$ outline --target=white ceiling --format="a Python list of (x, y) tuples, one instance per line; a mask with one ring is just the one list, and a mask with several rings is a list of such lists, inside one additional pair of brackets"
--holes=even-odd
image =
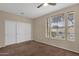
[[(76, 3), (57, 3), (57, 5), (55, 6), (47, 5), (49, 6), (44, 6), (40, 8), (37, 8), (38, 5), (40, 5), (40, 3), (0, 3), (0, 10), (3, 10), (4, 11), (13, 13), (17, 15), (24, 16), (29, 17), (27, 18), (32, 18), (33, 19), (41, 16), (49, 13), (52, 12), (56, 11), (61, 9), (75, 4)], [(24, 14), (21, 14), (22, 11)]]

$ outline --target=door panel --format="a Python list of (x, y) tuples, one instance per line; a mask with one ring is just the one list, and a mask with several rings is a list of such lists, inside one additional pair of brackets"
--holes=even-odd
[(26, 32), (25, 33), (26, 41), (31, 40), (31, 24), (26, 23), (28, 24), (24, 25), (27, 26), (25, 28)]
[(18, 43), (26, 41), (31, 40), (31, 24), (27, 23), (19, 22), (9, 21), (5, 21), (5, 45), (10, 45), (16, 43)]
[(16, 43), (16, 22), (12, 21), (5, 21), (5, 45), (8, 45)]
[(27, 23), (28, 24), (19, 22), (17, 24), (17, 42), (20, 43), (18, 42), (22, 42), (26, 41), (31, 40), (31, 25)]

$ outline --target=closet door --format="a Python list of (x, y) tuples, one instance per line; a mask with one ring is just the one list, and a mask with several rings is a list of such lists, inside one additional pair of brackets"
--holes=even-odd
[(26, 41), (32, 40), (31, 39), (31, 33), (32, 35), (31, 30), (31, 24), (27, 23), (25, 25), (25, 35)]
[(5, 21), (5, 45), (8, 45), (16, 43), (16, 22), (12, 21)]
[(23, 42), (26, 41), (31, 40), (31, 25), (27, 23), (19, 22), (17, 24), (17, 43)]

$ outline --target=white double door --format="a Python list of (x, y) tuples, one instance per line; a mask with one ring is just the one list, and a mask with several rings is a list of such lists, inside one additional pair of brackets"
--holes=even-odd
[(31, 24), (27, 23), (20, 22), (10, 21), (5, 21), (5, 45), (9, 45), (22, 42), (26, 41), (31, 40)]

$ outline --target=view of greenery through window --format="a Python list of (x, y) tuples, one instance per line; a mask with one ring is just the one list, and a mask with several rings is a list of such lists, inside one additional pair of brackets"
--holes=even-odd
[(75, 18), (73, 14), (73, 13), (69, 14), (68, 13), (68, 18), (67, 23), (68, 21), (67, 27), (68, 25), (68, 29), (67, 34), (68, 32), (67, 36), (68, 34), (67, 38), (68, 37), (67, 39), (71, 41), (74, 41), (75, 37)]
[[(65, 14), (59, 15), (54, 16), (49, 19), (47, 24), (48, 24), (47, 28), (48, 30), (48, 34), (52, 39), (60, 39), (65, 40), (65, 36), (67, 36), (67, 40), (74, 41), (75, 37), (75, 18), (73, 13), (69, 13), (68, 12), (67, 17), (63, 15)], [(66, 17), (67, 20), (65, 22), (65, 18), (63, 17)], [(50, 20), (50, 21), (49, 22), (49, 20)], [(67, 26), (66, 27), (66, 25), (67, 25)], [(66, 30), (66, 31), (65, 32), (65, 30)], [(50, 34), (51, 35), (49, 35), (49, 34)]]
[(60, 39), (64, 39), (65, 35), (64, 37), (65, 29), (65, 24), (64, 17), (62, 16), (54, 16), (53, 18), (52, 16), (51, 26), (50, 24), (51, 28), (51, 37), (55, 39), (59, 38)]

